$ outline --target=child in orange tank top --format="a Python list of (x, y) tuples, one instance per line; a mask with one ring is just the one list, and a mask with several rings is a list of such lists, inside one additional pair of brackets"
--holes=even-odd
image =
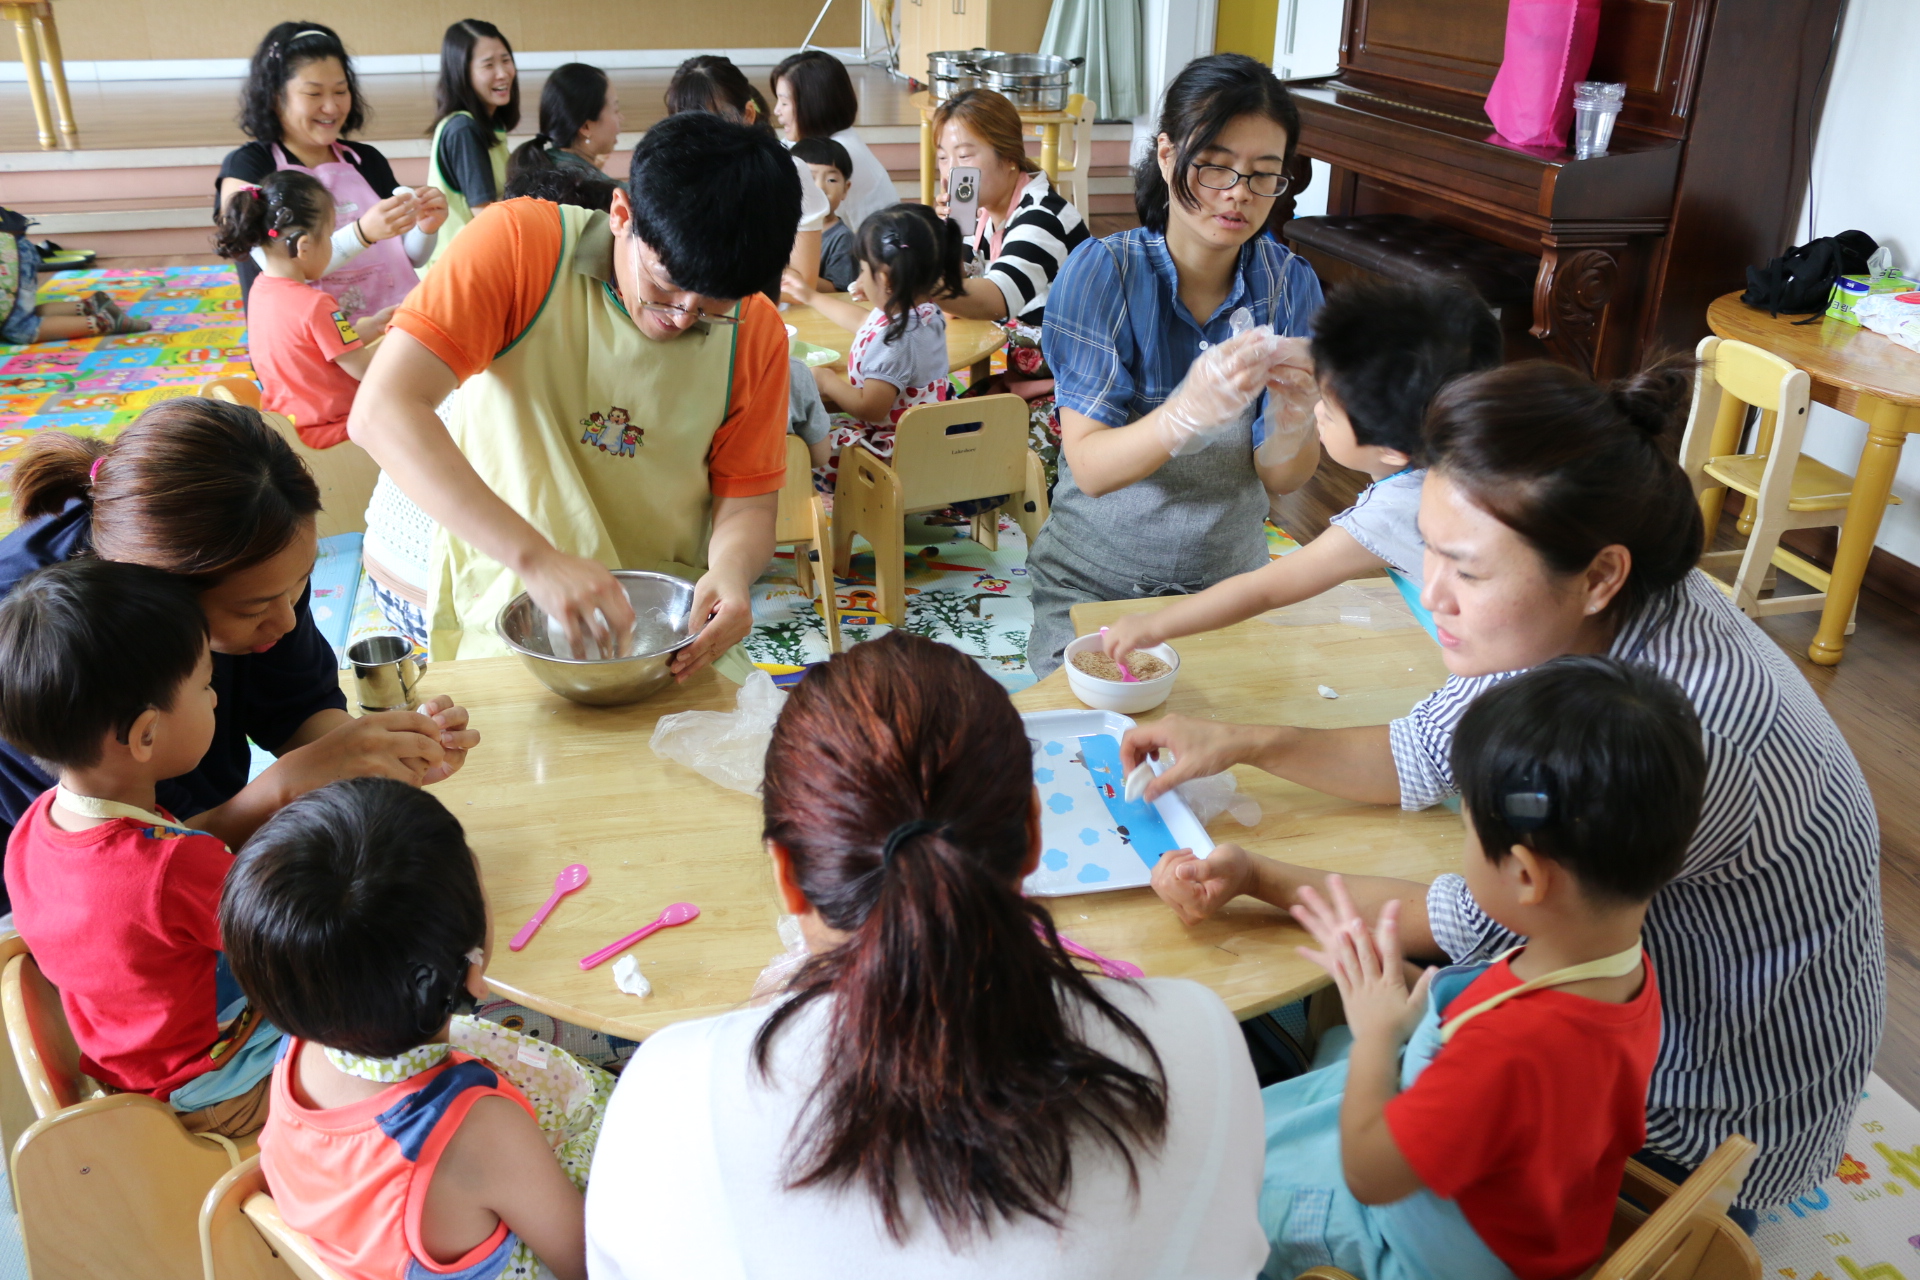
[(457, 820), (430, 794), (392, 780), (367, 778), (333, 784), (289, 804), (246, 846), (230, 874), (220, 917), (234, 972), (247, 992), (289, 1032), (273, 1077), (273, 1109), (260, 1141), (262, 1168), (283, 1220), (309, 1237), (321, 1258), (348, 1280), (403, 1280), (428, 1274), (479, 1280), (536, 1275), (540, 1263), (561, 1280), (585, 1278), (582, 1188), (613, 1078), (553, 1047), (462, 1015), (487, 989), (482, 977), (492, 942), (489, 914), (474, 860)]

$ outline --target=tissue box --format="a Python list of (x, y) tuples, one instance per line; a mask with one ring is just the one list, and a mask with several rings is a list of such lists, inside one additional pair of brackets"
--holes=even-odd
[(1916, 289), (1916, 282), (1888, 269), (1877, 273), (1846, 275), (1835, 278), (1826, 315), (1857, 326), (1862, 323), (1856, 311), (1857, 304), (1867, 297)]
[(1873, 294), (1857, 305), (1857, 322), (1897, 343), (1912, 350), (1920, 350), (1920, 292)]

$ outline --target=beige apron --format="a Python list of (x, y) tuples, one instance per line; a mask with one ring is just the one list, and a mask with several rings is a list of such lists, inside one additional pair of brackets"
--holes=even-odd
[[(448, 205), (448, 216), (439, 231), (436, 245), (425, 267), (430, 267), (438, 261), (453, 238), (475, 215), (466, 197), (449, 184), (439, 162), (439, 147), (446, 125), (456, 116), (472, 117), (469, 111), (452, 112), (437, 124), (433, 132), (430, 147), (429, 183), (443, 192)], [(494, 184), (495, 199), (504, 199), (507, 163), (509, 156), (505, 132), (496, 131), (494, 144), (488, 153)]]
[[(456, 395), (448, 426), (457, 445), (487, 485), (561, 550), (619, 568), (658, 571), (693, 581), (705, 572), (712, 502), (708, 464), (713, 438), (728, 413), (737, 326), (699, 326), (663, 343), (644, 336), (612, 288), (614, 240), (606, 214), (562, 205), (563, 244), (550, 291), (530, 327)], [(523, 586), (507, 568), (450, 535), (443, 526), (435, 532), (429, 576), (430, 647), (435, 661), (507, 654), (494, 629), (495, 617)], [(751, 672), (751, 664), (737, 647), (715, 664), (737, 682)]]
[[(1619, 978), (1632, 973), (1642, 962), (1642, 945), (1637, 941), (1632, 947), (1616, 954), (1551, 972), (1501, 992), (1448, 1019), (1440, 1028), (1440, 1040), (1443, 1045), (1467, 1022), (1509, 1000), (1533, 991), (1567, 985), (1594, 978)], [(1495, 963), (1508, 958), (1523, 948), (1516, 946), (1495, 959)]]

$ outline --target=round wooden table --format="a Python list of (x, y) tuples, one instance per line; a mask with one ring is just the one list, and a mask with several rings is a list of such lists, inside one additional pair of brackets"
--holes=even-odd
[[(946, 316), (946, 334), (950, 371), (970, 370), (970, 377), (976, 381), (987, 377), (990, 357), (1006, 343), (1006, 330), (994, 322)], [(829, 366), (842, 374), (846, 373), (846, 355), (852, 345), (854, 334), (811, 307), (790, 305), (783, 313), (784, 320), (796, 330), (801, 341), (840, 352), (840, 359)], [(851, 302), (850, 295), (844, 293), (833, 296)]]
[[(576, 1024), (638, 1039), (679, 1020), (722, 1014), (745, 1003), (762, 968), (782, 950), (758, 798), (726, 789), (650, 751), (648, 739), (660, 715), (687, 710), (733, 710), (738, 690), (710, 669), (638, 706), (610, 709), (582, 708), (545, 691), (513, 657), (440, 664), (426, 674), (423, 696), (449, 692), (470, 709), (483, 741), (460, 774), (432, 789), (461, 821), (480, 863), (493, 915), (495, 948), (486, 978), (499, 993)], [(1182, 676), (1165, 710), (1221, 719), (1258, 718), (1314, 727), (1379, 724), (1399, 715), (1446, 679), (1438, 650), (1418, 628), (1381, 633), (1346, 625), (1283, 628), (1259, 619), (1181, 642)], [(1185, 928), (1148, 888), (1046, 900), (1065, 934), (1106, 955), (1140, 964), (1149, 976), (1180, 976), (1204, 982), (1244, 1019), (1325, 986), (1322, 972), (1294, 952), (1307, 936), (1276, 908), (1245, 898), (1201, 926)], [(1262, 803), (1264, 819), (1250, 831), (1223, 817), (1212, 827), (1215, 839), (1332, 870), (1427, 880), (1460, 864), (1460, 820), (1440, 809), (1422, 813), (1340, 801), (1243, 766), (1239, 785)], [(645, 925), (670, 903), (685, 901), (702, 908), (692, 924), (659, 932), (634, 948), (654, 993), (640, 1000), (616, 989), (610, 962), (583, 973), (578, 960)], [(591, 883), (564, 899), (524, 950), (512, 953), (505, 943), (547, 898), (559, 870), (577, 861), (590, 867)], [(1023, 712), (1077, 706), (1060, 672), (1015, 697)], [(1166, 604), (1142, 600), (1077, 609), (1076, 625), (1085, 632), (1127, 611)], [(1340, 689), (1338, 702), (1317, 696), (1320, 683)]]
[[(1858, 597), (1908, 434), (1920, 431), (1920, 355), (1868, 329), (1824, 316), (1817, 324), (1796, 324), (1803, 317), (1775, 316), (1741, 302), (1739, 293), (1728, 293), (1710, 304), (1707, 323), (1717, 337), (1747, 342), (1777, 355), (1810, 375), (1813, 400), (1867, 421), (1868, 429), (1831, 570), (1831, 581), (1809, 657), (1815, 664), (1836, 665), (1844, 655), (1845, 632)], [(1717, 453), (1732, 453), (1737, 441), (1716, 442)]]

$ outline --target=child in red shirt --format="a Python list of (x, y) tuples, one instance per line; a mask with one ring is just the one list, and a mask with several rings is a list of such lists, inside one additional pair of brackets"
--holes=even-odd
[(362, 340), (382, 333), (394, 307), (360, 318), (356, 327), (336, 306), (335, 300), (314, 284), (332, 264), (333, 199), (317, 179), (297, 170), (281, 170), (234, 194), (221, 215), (216, 235), (216, 250), (227, 259), (251, 255), (263, 269), (249, 293), (247, 312), (249, 354), (262, 384), (262, 407), (290, 418), (302, 441), (313, 448), (327, 448), (347, 440), (346, 423), (359, 383), (372, 357)]
[(206, 619), (192, 584), (150, 567), (88, 558), (54, 564), (20, 580), (0, 608), (0, 734), (58, 772), (58, 786), (37, 799), (11, 833), (3, 870), (17, 928), (59, 994), (86, 1073), (115, 1091), (144, 1093), (172, 1104), (190, 1130), (241, 1138), (265, 1122), (267, 1078), (281, 1036), (250, 1007), (225, 967), (216, 912), (232, 856), (219, 838), (189, 829), (156, 806), (155, 783), (192, 771), (213, 741), (215, 697)]
[(1327, 1263), (1367, 1280), (1558, 1280), (1582, 1273), (1603, 1255), (1627, 1158), (1645, 1143), (1645, 1095), (1662, 1033), (1657, 983), (1638, 942), (1648, 900), (1677, 871), (1699, 815), (1707, 769), (1697, 719), (1684, 693), (1650, 668), (1585, 655), (1554, 660), (1484, 692), (1461, 721), (1452, 752), (1465, 822), (1465, 877), (1482, 909), (1529, 942), (1493, 961), (1429, 971), (1408, 991), (1398, 939), (1398, 901), (1388, 901), (1372, 929), (1356, 912), (1339, 876), (1327, 876), (1328, 901), (1306, 886), (1293, 913), (1319, 945), (1301, 951), (1330, 972), (1344, 1002), (1351, 1037), (1328, 1033), (1314, 1071), (1264, 1090), (1269, 1140), (1260, 1216), (1274, 1247), (1265, 1275), (1284, 1277)]

